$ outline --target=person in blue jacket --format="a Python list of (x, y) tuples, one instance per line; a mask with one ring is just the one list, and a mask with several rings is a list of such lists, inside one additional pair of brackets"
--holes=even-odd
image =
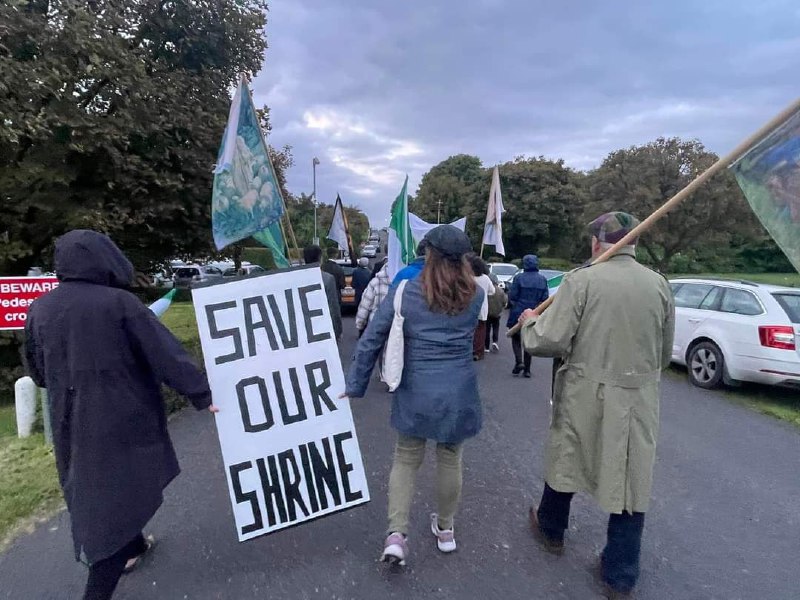
[(425, 264), (425, 255), (428, 242), (423, 238), (416, 248), (416, 258), (412, 262), (397, 273), (392, 283), (392, 287), (396, 287), (401, 280), (412, 280), (419, 276)]
[[(431, 515), (431, 529), (440, 551), (451, 552), (456, 549), (453, 522), (461, 497), (463, 443), (480, 432), (482, 421), (481, 403), (472, 352), (474, 332), (484, 300), (484, 291), (477, 286), (466, 254), (471, 251), (469, 237), (452, 225), (441, 225), (428, 232), (425, 265), (419, 277), (407, 282), (403, 288), (401, 312), (404, 317), (404, 364), (401, 381), (393, 395), (391, 417), (391, 424), (398, 434), (389, 482), (388, 525), (382, 560), (403, 565), (408, 555), (409, 516), (416, 475), (424, 457), (427, 439), (435, 442), (437, 461), (437, 513)], [(346, 395), (355, 398), (364, 396), (374, 366), (388, 337), (394, 318), (394, 298), (399, 288), (391, 289), (359, 341), (347, 378)]]
[[(508, 297), (510, 307), (507, 327), (510, 328), (517, 324), (518, 319), (525, 310), (535, 308), (547, 299), (549, 295), (547, 280), (539, 271), (539, 264), (537, 255), (525, 255), (523, 259), (523, 272), (518, 274), (513, 280)], [(525, 378), (531, 378), (530, 366), (532, 357), (522, 349), (521, 336), (518, 331), (512, 338), (512, 346), (515, 358), (515, 365), (511, 373), (516, 376), (522, 373)]]

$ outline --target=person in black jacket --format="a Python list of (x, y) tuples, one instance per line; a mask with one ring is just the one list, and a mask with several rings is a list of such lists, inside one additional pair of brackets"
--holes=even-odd
[[(526, 255), (523, 259), (523, 266), (524, 272), (517, 275), (513, 280), (508, 297), (510, 307), (507, 327), (511, 328), (516, 324), (521, 314), (527, 309), (535, 308), (549, 297), (547, 279), (539, 272), (538, 257), (534, 255)], [(527, 378), (531, 377), (530, 367), (531, 363), (531, 357), (522, 347), (520, 334), (519, 332), (512, 337), (512, 346), (515, 357), (515, 365), (512, 373), (515, 377), (521, 373)]]
[(363, 293), (372, 278), (371, 272), (369, 268), (369, 260), (363, 256), (358, 262), (358, 266), (354, 270), (352, 276), (352, 287), (354, 288), (356, 301), (356, 306), (360, 305)]
[(330, 274), (334, 277), (337, 287), (340, 293), (346, 286), (344, 269), (332, 259), (338, 256), (339, 251), (337, 247), (328, 248), (327, 254), (328, 258), (321, 265), (322, 271)]
[(162, 491), (180, 472), (168, 431), (160, 388), (163, 383), (188, 397), (196, 408), (215, 412), (207, 379), (173, 335), (142, 302), (126, 290), (133, 280), (134, 268), (109, 237), (91, 230), (73, 230), (57, 240), (55, 246), (55, 270), (61, 285), (35, 301), (30, 308), (26, 325), (26, 360), (28, 372), (38, 386), (48, 389), (57, 471), (71, 520), (75, 555), (90, 564), (85, 599), (110, 599), (123, 571), (132, 568), (154, 541), (144, 537), (142, 531), (163, 501)]

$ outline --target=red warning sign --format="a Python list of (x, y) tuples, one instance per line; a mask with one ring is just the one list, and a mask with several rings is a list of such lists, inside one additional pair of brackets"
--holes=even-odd
[(57, 287), (59, 283), (56, 277), (0, 277), (0, 330), (15, 330), (24, 329), (28, 310), (34, 300)]

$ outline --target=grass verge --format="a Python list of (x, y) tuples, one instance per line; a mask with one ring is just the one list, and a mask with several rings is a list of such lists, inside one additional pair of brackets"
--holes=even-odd
[(747, 407), (760, 413), (780, 419), (800, 428), (800, 395), (797, 390), (765, 386), (760, 386), (753, 384), (744, 384), (742, 388), (725, 390), (725, 395), (732, 401)]
[[(25, 439), (16, 438), (16, 419), (13, 405), (0, 405), (0, 552), (37, 516), (46, 516), (63, 504), (55, 466), (53, 450), (44, 443), (43, 434), (39, 433)], [(203, 362), (192, 303), (174, 303), (161, 319), (198, 362)], [(165, 404), (169, 413), (179, 409), (186, 403), (175, 393), (169, 390), (165, 393)]]
[[(796, 389), (768, 386), (742, 382), (741, 387), (727, 387), (709, 392), (723, 394), (728, 400), (760, 413), (785, 421), (800, 428), (800, 395)], [(686, 368), (674, 365), (664, 371), (665, 375), (675, 380), (681, 379), (685, 381), (687, 377)]]
[(53, 452), (51, 448), (45, 445), (42, 433), (24, 439), (8, 436), (0, 437), (0, 550), (11, 533), (18, 529), (19, 523), (38, 513), (51, 510), (60, 505), (62, 501), (61, 491), (58, 483)]

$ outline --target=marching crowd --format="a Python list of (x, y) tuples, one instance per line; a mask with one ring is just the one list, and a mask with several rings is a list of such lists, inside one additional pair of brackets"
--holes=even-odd
[[(533, 254), (523, 258), (523, 272), (516, 276), (506, 296), (461, 230), (447, 224), (432, 229), (418, 245), (416, 259), (391, 280), (386, 263), (377, 263), (372, 271), (364, 258), (351, 275), (358, 308), (355, 323), (360, 337), (347, 373), (344, 397), (363, 397), (375, 369), (381, 377), (399, 364), (386, 345), (398, 321), (402, 338), (401, 373), (392, 393), (391, 426), (398, 432), (389, 480), (388, 520), (382, 560), (403, 565), (409, 557), (408, 531), (415, 480), (429, 440), (436, 445), (436, 512), (430, 516), (430, 528), (440, 552), (457, 550), (454, 524), (461, 497), (463, 446), (481, 431), (482, 415), (475, 361), (498, 349), (501, 316), (509, 305), (508, 327), (521, 326), (512, 338), (515, 361), (512, 374), (530, 377), (532, 355), (556, 359), (544, 486), (540, 502), (528, 511), (532, 531), (547, 552), (563, 553), (572, 494), (587, 491), (610, 516), (598, 573), (609, 598), (629, 595), (638, 580), (640, 545), (650, 494), (658, 428), (659, 376), (670, 360), (674, 324), (671, 290), (664, 278), (636, 262), (635, 245), (625, 246), (606, 262), (567, 273), (548, 310), (541, 309), (549, 290)], [(93, 231), (72, 231), (55, 242), (55, 267), (62, 285), (32, 305), (26, 327), (27, 370), (39, 386), (49, 389), (58, 473), (70, 516), (76, 557), (90, 566), (84, 599), (110, 599), (122, 574), (134, 568), (155, 541), (141, 533), (162, 502), (162, 491), (179, 471), (168, 432), (159, 389), (163, 382), (188, 397), (196, 408), (216, 412), (206, 379), (174, 337), (147, 308), (126, 291), (134, 272), (130, 263), (109, 238)], [(319, 264), (337, 339), (342, 333), (339, 290), (344, 286), (344, 271), (315, 245), (304, 251), (306, 264)], [(604, 214), (590, 224), (593, 258), (623, 238), (638, 223), (631, 215), (617, 212)]]

